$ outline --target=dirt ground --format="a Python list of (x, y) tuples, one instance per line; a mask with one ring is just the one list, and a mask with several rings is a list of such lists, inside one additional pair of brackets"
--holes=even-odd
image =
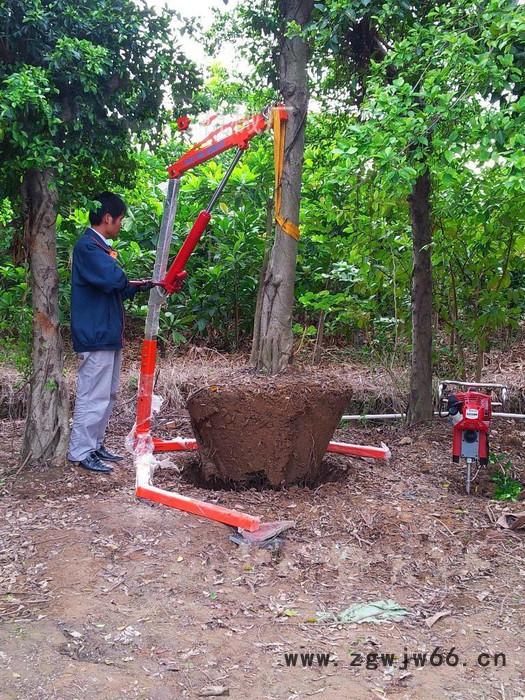
[[(410, 430), (401, 423), (342, 423), (334, 439), (379, 446), (382, 441), (392, 449), (390, 461), (328, 455), (326, 478), (317, 487), (230, 491), (204, 488), (193, 478), (196, 455), (172, 452), (155, 474), (155, 485), (258, 516), (265, 522), (293, 519), (296, 523), (268, 548), (231, 542), (233, 528), (134, 497), (134, 463), (129, 453), (111, 476), (95, 475), (76, 468), (17, 467), (23, 421), (13, 419), (0, 422), (2, 456), (0, 471), (0, 698), (23, 700), (96, 700), (134, 698), (153, 700), (227, 696), (244, 700), (291, 700), (318, 697), (334, 700), (394, 699), (399, 700), (518, 700), (525, 697), (525, 606), (525, 530), (504, 530), (496, 521), (503, 513), (525, 511), (524, 503), (506, 503), (490, 499), (494, 486), (485, 467), (476, 477), (471, 497), (464, 493), (464, 467), (450, 462), (451, 428), (444, 419)], [(198, 356), (186, 361), (183, 378), (166, 372), (158, 393), (172, 391), (156, 427), (159, 433), (193, 437), (183, 402), (189, 375), (194, 383), (213, 375), (215, 362)], [(525, 480), (524, 423), (494, 419), (491, 448), (507, 457), (520, 480)], [(136, 383), (136, 364), (129, 368), (107, 446), (121, 453), (133, 420), (133, 390)], [(342, 614), (349, 606), (393, 600), (403, 616), (381, 623), (346, 621)], [(355, 384), (363, 383), (365, 371), (356, 370)], [(165, 423), (169, 420), (176, 428), (168, 433)]]

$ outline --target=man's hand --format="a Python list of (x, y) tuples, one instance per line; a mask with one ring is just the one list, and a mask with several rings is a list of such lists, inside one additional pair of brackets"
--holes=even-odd
[(129, 284), (132, 285), (137, 292), (145, 292), (151, 290), (155, 285), (154, 281), (147, 279), (138, 280), (130, 281)]

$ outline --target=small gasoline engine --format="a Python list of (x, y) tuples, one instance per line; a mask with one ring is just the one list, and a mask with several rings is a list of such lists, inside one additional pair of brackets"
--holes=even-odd
[(453, 462), (458, 463), (461, 457), (475, 459), (482, 465), (486, 465), (488, 461), (488, 437), (492, 412), (491, 399), (489, 395), (470, 390), (456, 395), (452, 394), (448, 398), (448, 410), (453, 426), (453, 443), (452, 448)]
[[(467, 464), (467, 493), (470, 493), (470, 486), (472, 475), (472, 465), (487, 465), (489, 460), (489, 436), (493, 402), (490, 394), (481, 393), (478, 389), (482, 389), (499, 392), (502, 400), (494, 405), (502, 406), (506, 398), (507, 388), (501, 384), (469, 384), (465, 382), (448, 381), (439, 383), (439, 415), (448, 417), (453, 426), (452, 443), (452, 461), (457, 464), (461, 459), (465, 459)], [(444, 390), (447, 385), (466, 386), (468, 390), (457, 392), (444, 397)]]
[[(525, 418), (523, 414), (499, 413), (493, 413), (493, 407), (504, 408), (506, 402), (508, 389), (506, 385), (491, 383), (470, 383), (454, 380), (442, 380), (438, 386), (438, 396), (439, 416), (448, 417), (453, 426), (452, 459), (454, 463), (459, 463), (461, 458), (466, 460), (467, 467), (466, 490), (470, 494), (472, 464), (487, 465), (489, 460), (489, 440), (490, 424), (492, 417)], [(447, 394), (447, 388), (455, 393)], [(456, 387), (460, 387), (460, 391), (456, 391)], [(486, 390), (490, 393), (481, 393)]]

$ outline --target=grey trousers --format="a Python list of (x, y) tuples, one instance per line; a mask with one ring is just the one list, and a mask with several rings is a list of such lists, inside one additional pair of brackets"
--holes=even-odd
[(71, 434), (68, 453), (68, 458), (72, 461), (79, 461), (84, 459), (92, 452), (102, 446), (104, 440), (107, 426), (117, 395), (122, 359), (122, 350), (113, 351), (97, 351), (78, 353), (82, 361), (78, 371), (76, 400)]

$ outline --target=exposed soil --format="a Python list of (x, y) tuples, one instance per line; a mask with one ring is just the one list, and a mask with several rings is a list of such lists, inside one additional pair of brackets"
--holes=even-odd
[(350, 400), (351, 391), (343, 376), (290, 371), (276, 378), (256, 376), (251, 372), (238, 373), (222, 378), (220, 383), (200, 388), (188, 397), (187, 404), (193, 431), (199, 447), (200, 471), (206, 480), (215, 478), (241, 485), (258, 484), (275, 486), (294, 483), (313, 484), (318, 482), (326, 449)]
[[(493, 501), (492, 465), (476, 474), (471, 497), (464, 493), (464, 467), (450, 461), (451, 428), (443, 419), (409, 430), (401, 423), (347, 423), (334, 434), (337, 440), (390, 447), (393, 457), (388, 461), (330, 455), (324, 458), (325, 477), (320, 485), (268, 489), (212, 490), (194, 485), (195, 453), (171, 453), (155, 473), (155, 485), (259, 516), (263, 522), (292, 519), (297, 523), (268, 548), (231, 542), (229, 527), (134, 497), (134, 468), (129, 454), (111, 476), (89, 474), (76, 468), (18, 467), (23, 422), (15, 419), (0, 422), (2, 457), (0, 468), (0, 698), (23, 700), (97, 700), (133, 698), (152, 700), (227, 696), (247, 700), (293, 700), (320, 696), (329, 700), (446, 700), (517, 700), (525, 697), (524, 641), (525, 529), (506, 530), (497, 521), (503, 513), (525, 511), (525, 504)], [(240, 363), (198, 352), (192, 358), (163, 363), (155, 390), (166, 397), (165, 407), (154, 427), (157, 435), (193, 437), (183, 397), (239, 367)], [(401, 405), (400, 375), (353, 367), (354, 400), (369, 394), (369, 406)], [(525, 481), (525, 426), (520, 421), (494, 419), (490, 447), (509, 461), (515, 477)], [(108, 448), (121, 452), (133, 419), (138, 351), (123, 380), (121, 398), (112, 424)], [(408, 614), (382, 624), (346, 622), (336, 619), (349, 605), (392, 600)], [(426, 654), (425, 664), (416, 667), (412, 654)], [(331, 654), (326, 663), (315, 654)], [(404, 669), (404, 654), (412, 659)]]

